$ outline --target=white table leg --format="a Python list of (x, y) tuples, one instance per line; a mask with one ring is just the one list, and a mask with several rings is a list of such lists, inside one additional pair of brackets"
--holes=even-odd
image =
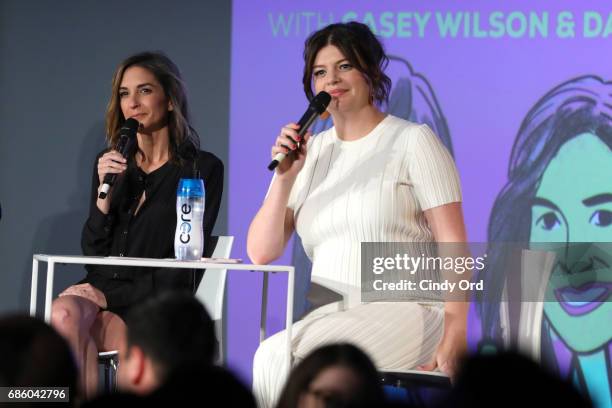
[(54, 269), (54, 262), (49, 260), (47, 268), (46, 288), (45, 303), (45, 322), (50, 323), (51, 315), (52, 293), (53, 289)]
[(38, 282), (38, 267), (39, 261), (33, 258), (32, 265), (31, 293), (30, 304), (30, 316), (35, 317), (36, 315), (37, 300)]
[(267, 306), (268, 284), (268, 272), (263, 272), (262, 298), (262, 306), (260, 320), (260, 343), (264, 341), (266, 337), (266, 332), (267, 310)]
[(287, 357), (286, 362), (287, 378), (291, 371), (292, 363), (292, 356), (291, 352), (292, 336), (293, 311), (294, 293), (295, 271), (293, 267), (288, 272), (287, 296), (286, 317), (286, 353)]

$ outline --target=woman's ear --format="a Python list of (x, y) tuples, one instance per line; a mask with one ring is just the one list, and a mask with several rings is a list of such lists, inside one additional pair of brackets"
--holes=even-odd
[(169, 101), (168, 104), (168, 111), (173, 111), (174, 109), (172, 102)]

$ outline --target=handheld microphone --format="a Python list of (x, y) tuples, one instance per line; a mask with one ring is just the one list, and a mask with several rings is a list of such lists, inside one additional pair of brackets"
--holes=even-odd
[[(138, 121), (132, 118), (128, 118), (119, 131), (119, 140), (116, 146), (116, 150), (126, 159), (133, 145), (137, 131), (140, 125)], [(111, 187), (116, 180), (117, 174), (106, 174), (104, 178), (102, 187), (99, 193), (98, 199), (104, 199), (106, 198)]]
[[(299, 128), (297, 131), (298, 135), (302, 138), (319, 114), (320, 115), (324, 113), (331, 100), (330, 94), (324, 91), (320, 91), (311, 101), (306, 111), (298, 122)], [(274, 170), (286, 156), (286, 153), (278, 152), (268, 166), (268, 170)], [(298, 149), (300, 148), (300, 144), (298, 144)]]

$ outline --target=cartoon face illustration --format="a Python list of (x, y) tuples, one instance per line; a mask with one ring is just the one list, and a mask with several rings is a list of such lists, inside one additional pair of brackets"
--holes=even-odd
[[(541, 272), (546, 276), (534, 277), (534, 281), (543, 284), (543, 317), (539, 331), (541, 342), (539, 353), (542, 362), (566, 379), (570, 379), (599, 406), (612, 406), (610, 379), (612, 330), (612, 247), (612, 83), (594, 75), (585, 75), (567, 80), (547, 92), (527, 113), (516, 136), (509, 162), (508, 179), (495, 200), (489, 220), (488, 239), (490, 243), (521, 243), (536, 251), (549, 251), (555, 254), (552, 269)], [(501, 299), (514, 267), (515, 258), (500, 245), (490, 245), (488, 249), (490, 266), (482, 272), (487, 284), (487, 291), (478, 297), (478, 309), (483, 336), (479, 347), (489, 344), (503, 347), (503, 341), (512, 333), (503, 326), (501, 304), (494, 299)]]
[(590, 133), (583, 133), (568, 140), (549, 163), (544, 172), (533, 201), (531, 213), (530, 243), (540, 243), (556, 250), (557, 258), (546, 291), (545, 313), (553, 328), (570, 348), (578, 352), (588, 352), (601, 347), (612, 338), (612, 242), (612, 151), (597, 135)]

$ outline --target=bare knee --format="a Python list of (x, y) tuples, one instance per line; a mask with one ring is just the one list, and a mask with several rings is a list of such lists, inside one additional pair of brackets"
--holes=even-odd
[(117, 315), (108, 311), (104, 311), (98, 314), (91, 329), (91, 334), (99, 350), (103, 350), (107, 351), (114, 350), (119, 350), (125, 347), (127, 332), (126, 326), (123, 320)]
[(51, 314), (51, 325), (63, 335), (67, 337), (75, 336), (78, 331), (79, 314), (76, 305), (64, 298), (59, 298), (53, 302)]
[(79, 299), (75, 299), (71, 296), (65, 296), (55, 300), (52, 305), (51, 318), (51, 325), (65, 337), (71, 338), (78, 335), (83, 332), (88, 331), (86, 315)]

